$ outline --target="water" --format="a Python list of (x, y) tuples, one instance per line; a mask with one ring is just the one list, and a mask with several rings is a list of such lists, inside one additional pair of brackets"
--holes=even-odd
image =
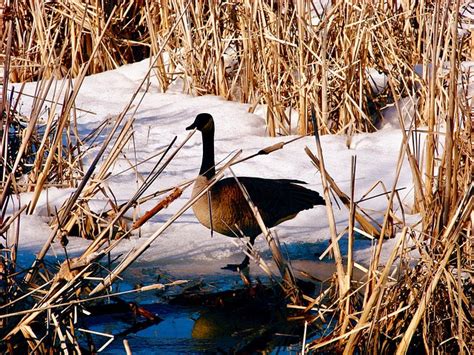
[[(152, 354), (157, 353), (176, 354), (212, 351), (216, 351), (220, 346), (219, 342), (214, 339), (195, 339), (192, 335), (195, 322), (199, 315), (198, 309), (187, 308), (162, 304), (147, 305), (147, 310), (151, 311), (160, 316), (164, 320), (156, 324), (134, 333), (116, 336), (114, 340), (102, 353), (105, 354), (116, 354), (124, 352), (123, 339), (127, 339), (133, 354)], [(95, 316), (88, 329), (111, 334), (119, 334), (133, 325), (130, 318), (125, 320), (123, 316)], [(95, 343), (99, 346), (109, 340), (105, 337), (101, 337), (94, 336)]]
[[(123, 339), (127, 339), (133, 354), (158, 354), (207, 353), (230, 353), (246, 349), (251, 351), (262, 350), (287, 353), (292, 349), (288, 345), (293, 342), (298, 343), (300, 337), (292, 335), (274, 335), (279, 330), (287, 330), (283, 323), (278, 324), (267, 333), (263, 330), (272, 322), (272, 314), (265, 316), (261, 314), (253, 315), (237, 315), (230, 312), (202, 307), (185, 307), (163, 304), (148, 305), (146, 309), (160, 315), (163, 321), (140, 330), (130, 332), (127, 330), (134, 326), (131, 314), (92, 316), (87, 325), (87, 329), (115, 335), (114, 339), (102, 353), (107, 354), (118, 354), (124, 352)], [(109, 338), (96, 335), (92, 335), (95, 344), (99, 349)]]
[[(247, 351), (252, 352), (263, 350), (275, 353), (286, 353), (298, 351), (302, 329), (301, 323), (288, 324), (278, 305), (273, 309), (266, 304), (266, 299), (255, 301), (251, 300), (246, 304), (230, 302), (224, 306), (181, 305), (168, 303), (169, 295), (150, 292), (121, 298), (129, 302), (134, 302), (163, 319), (160, 323), (139, 327), (145, 320), (140, 316), (137, 322), (131, 312), (109, 313), (87, 317), (83, 327), (90, 330), (114, 335), (114, 340), (100, 353), (107, 354), (121, 354), (125, 352), (123, 342), (126, 338), (133, 354), (228, 353)], [(215, 292), (228, 291), (243, 286), (238, 275), (232, 274), (228, 276), (207, 277), (204, 286)], [(156, 274), (147, 270), (136, 270), (131, 270), (132, 279), (137, 280), (138, 275), (146, 279)], [(91, 334), (95, 346), (99, 348), (111, 338)], [(122, 290), (130, 288), (132, 284), (124, 282), (119, 286)], [(86, 347), (87, 341), (83, 334), (81, 344)], [(171, 290), (171, 293), (179, 293), (179, 290)]]

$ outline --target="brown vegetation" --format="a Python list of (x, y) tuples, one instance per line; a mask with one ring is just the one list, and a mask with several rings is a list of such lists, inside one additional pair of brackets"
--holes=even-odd
[[(328, 289), (315, 297), (292, 291), (292, 308), (306, 312), (309, 333), (316, 322), (323, 322), (328, 332), (303, 346), (304, 350), (373, 353), (421, 350), (428, 352), (465, 353), (472, 349), (473, 211), (472, 101), (470, 89), (471, 73), (460, 63), (471, 56), (470, 38), (458, 31), (465, 19), (459, 3), (440, 1), (402, 1), (398, 8), (395, 1), (335, 1), (325, 10), (318, 1), (230, 1), (216, 7), (214, 1), (124, 1), (115, 7), (112, 1), (28, 1), (2, 0), (0, 13), (2, 81), (0, 108), (1, 119), (0, 176), (0, 234), (3, 238), (0, 253), (0, 318), (3, 341), (9, 352), (78, 349), (73, 316), (82, 303), (99, 300), (109, 285), (142, 254), (144, 250), (194, 202), (190, 201), (111, 271), (105, 273), (99, 262), (131, 231), (122, 216), (146, 200), (174, 190), (162, 191), (149, 195), (144, 194), (190, 137), (172, 151), (173, 140), (137, 193), (123, 206), (110, 201), (107, 216), (91, 213), (87, 202), (106, 187), (103, 183), (112, 165), (131, 137), (134, 117), (130, 107), (139, 104), (149, 76), (156, 74), (164, 91), (178, 77), (184, 80), (186, 92), (199, 95), (211, 93), (250, 104), (250, 111), (258, 104), (267, 104), (267, 125), (270, 136), (291, 132), (291, 115), (297, 115), (300, 134), (316, 133), (316, 152), (310, 147), (305, 150), (321, 174), (328, 202), (332, 190), (348, 208), (347, 231), (349, 238), (349, 255), (341, 255), (331, 204), (327, 203), (333, 253), (337, 270)], [(395, 105), (404, 137), (397, 168), (397, 178), (387, 190), (387, 209), (380, 225), (354, 202), (354, 190), (342, 192), (326, 172), (318, 134), (335, 133), (346, 134), (348, 147), (353, 133), (375, 130), (382, 118), (380, 112), (388, 105)], [(75, 99), (86, 75), (144, 58), (151, 53), (150, 69), (120, 115), (85, 137), (77, 136), (75, 126)], [(75, 187), (75, 192), (53, 218), (51, 235), (32, 266), (21, 275), (15, 268), (20, 217), (33, 211), (40, 195), (48, 186)], [(413, 211), (419, 213), (419, 223), (408, 225), (393, 209), (401, 163), (406, 159), (411, 165), (415, 195)], [(81, 236), (94, 240), (79, 258), (66, 259), (59, 268), (48, 265), (43, 259), (54, 239), (66, 243), (72, 229), (77, 227)], [(22, 93), (11, 102), (8, 81), (38, 81), (30, 117), (22, 117), (17, 109)], [(375, 239), (374, 259), (367, 269), (355, 264), (351, 255), (356, 231)], [(81, 159), (88, 144), (109, 123), (111, 128), (91, 166), (83, 167)], [(34, 191), (32, 202), (7, 215), (7, 203), (25, 191)], [(379, 264), (384, 238), (396, 236), (398, 240), (386, 265)], [(66, 80), (52, 101), (46, 101), (55, 77), (76, 78), (74, 82)], [(387, 86), (375, 89), (369, 69), (385, 75)], [(415, 108), (413, 119), (407, 120), (399, 99), (411, 100)], [(362, 269), (367, 275), (362, 281), (353, 278), (354, 268)], [(238, 153), (225, 164), (218, 177), (238, 159)], [(160, 208), (173, 202), (174, 192), (159, 204)], [(154, 285), (136, 289), (136, 293), (162, 287)], [(53, 326), (48, 334), (41, 325), (47, 320)], [(191, 184), (186, 181), (176, 185), (180, 192)], [(357, 164), (354, 158), (352, 173), (355, 182)], [(420, 135), (426, 135), (426, 145), (420, 146)], [(45, 117), (43, 109), (46, 103), (52, 108)], [(39, 118), (46, 124), (42, 130), (37, 129)], [(420, 258), (409, 257), (414, 250)]]

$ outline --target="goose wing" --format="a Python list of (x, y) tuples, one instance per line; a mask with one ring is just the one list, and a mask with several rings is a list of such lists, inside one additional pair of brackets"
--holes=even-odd
[[(299, 185), (306, 183), (302, 181), (286, 179), (267, 179), (252, 177), (238, 177), (238, 179), (248, 192), (250, 197), (259, 210), (266, 225), (271, 227), (296, 216), (296, 214), (303, 210), (310, 209), (316, 205), (325, 205), (324, 199), (317, 192)], [(237, 184), (234, 178), (227, 178), (220, 181), (216, 184), (217, 189), (222, 191), (221, 195), (228, 195), (228, 197), (221, 196), (226, 200), (229, 200), (229, 204), (233, 204), (231, 208), (243, 218), (243, 215), (251, 214), (248, 205)], [(254, 219), (253, 214), (244, 218)], [(239, 208), (239, 212), (234, 210)]]

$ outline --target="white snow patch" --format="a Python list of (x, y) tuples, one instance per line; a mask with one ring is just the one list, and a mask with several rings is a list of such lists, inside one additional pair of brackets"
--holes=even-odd
[[(266, 137), (264, 116), (248, 112), (249, 105), (232, 102), (211, 95), (195, 97), (177, 92), (162, 94), (155, 79), (135, 115), (134, 138), (124, 151), (127, 159), (119, 157), (106, 183), (113, 193), (118, 203), (124, 202), (134, 194), (140, 185), (140, 180), (132, 170), (119, 174), (130, 166), (151, 156), (168, 145), (174, 136), (178, 136), (175, 146), (186, 137), (185, 127), (192, 123), (197, 113), (208, 112), (214, 116), (216, 128), (216, 162), (239, 150), (243, 150), (243, 157), (266, 147), (295, 137)], [(321, 136), (327, 170), (342, 190), (349, 194), (351, 157), (357, 155), (356, 199), (360, 198), (380, 179), (389, 189), (393, 184), (402, 135), (396, 122), (396, 111), (390, 109), (385, 112), (385, 127), (376, 133), (355, 135), (350, 150), (346, 146), (346, 138), (341, 136)], [(184, 263), (189, 265), (190, 270), (203, 264), (214, 263), (216, 271), (227, 263), (239, 261), (243, 255), (229, 238), (215, 234), (211, 239), (209, 230), (199, 224), (191, 211), (187, 211), (151, 246), (139, 261), (150, 262), (163, 266)], [(96, 113), (79, 112), (78, 122), (81, 135), (87, 134), (106, 118), (117, 115), (125, 106), (148, 69), (149, 60), (87, 77), (77, 99), (77, 107)], [(322, 192), (320, 175), (304, 152), (305, 145), (316, 151), (313, 137), (305, 137), (270, 155), (258, 157), (235, 166), (234, 171), (239, 175), (269, 178), (288, 178), (306, 181), (309, 188)], [(318, 206), (311, 210), (301, 212), (297, 217), (274, 228), (291, 258), (314, 259), (314, 255), (326, 249), (330, 237), (325, 206)], [(71, 190), (50, 189), (43, 193), (34, 216), (22, 218), (20, 234), (20, 252), (31, 255), (37, 253), (50, 233), (45, 217), (51, 215), (70, 194)], [(201, 159), (201, 137), (196, 133), (147, 192), (152, 192), (178, 184), (197, 175)], [(151, 235), (188, 200), (191, 190), (187, 189), (181, 198), (155, 216), (128, 240), (123, 241), (114, 254), (125, 253)], [(363, 207), (373, 211), (373, 216), (379, 220), (386, 206), (386, 197), (378, 197), (363, 203)], [(397, 186), (411, 190), (412, 180), (409, 165), (404, 163)], [(339, 232), (347, 225), (348, 212), (344, 206), (339, 210), (335, 205), (335, 216)], [(364, 263), (370, 253), (370, 244), (356, 242), (356, 257)], [(71, 239), (66, 249), (71, 256), (90, 242)], [(146, 176), (160, 157), (138, 166), (139, 174)], [(265, 259), (270, 259), (271, 255), (263, 238), (258, 238), (256, 244)], [(158, 202), (158, 198), (138, 207), (140, 216)], [(92, 202), (92, 208), (99, 210), (105, 206), (100, 199)], [(86, 163), (93, 157), (100, 147), (94, 147), (89, 153)], [(26, 91), (32, 93), (35, 87), (34, 83), (26, 85)], [(23, 194), (22, 204), (30, 198), (30, 194)], [(381, 193), (381, 188), (376, 188), (370, 195)], [(57, 244), (54, 249), (60, 254), (62, 247)], [(411, 205), (408, 197), (403, 203)], [(410, 115), (410, 107), (406, 112)]]

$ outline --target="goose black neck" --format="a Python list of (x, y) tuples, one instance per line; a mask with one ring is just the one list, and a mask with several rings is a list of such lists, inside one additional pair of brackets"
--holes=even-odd
[(202, 130), (203, 150), (202, 162), (199, 174), (209, 179), (215, 175), (215, 169), (214, 146), (214, 129), (211, 129), (203, 131)]

